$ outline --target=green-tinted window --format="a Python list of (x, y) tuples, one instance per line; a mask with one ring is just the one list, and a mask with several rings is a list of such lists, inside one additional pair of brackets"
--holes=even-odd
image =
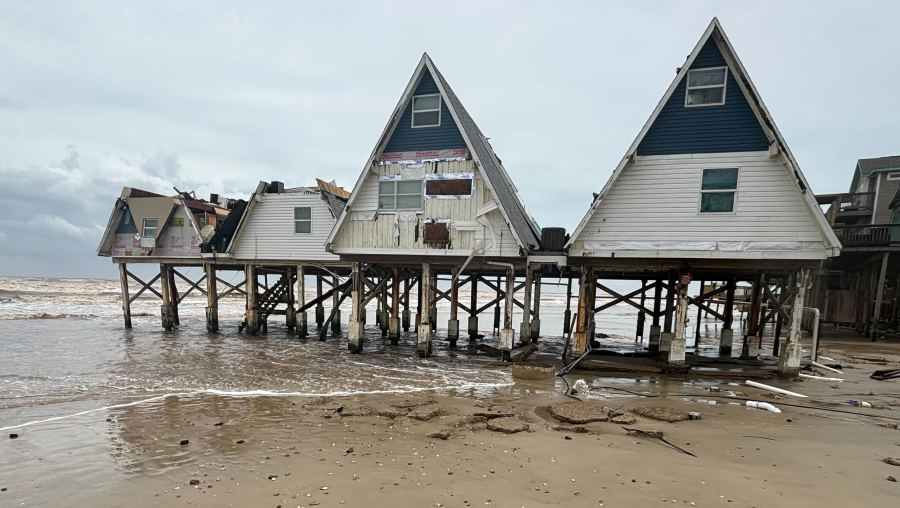
[(295, 233), (311, 233), (311, 207), (294, 207), (294, 227)]
[(701, 192), (700, 213), (733, 212), (738, 180), (738, 168), (711, 168), (703, 170)]

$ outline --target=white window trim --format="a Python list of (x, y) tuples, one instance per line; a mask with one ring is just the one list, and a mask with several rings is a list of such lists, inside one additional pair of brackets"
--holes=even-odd
[[(379, 180), (378, 196), (379, 206), (377, 205), (378, 213), (388, 213), (402, 211), (420, 211), (424, 209), (425, 191), (425, 179), (411, 179), (409, 180)], [(414, 194), (409, 193), (397, 194), (397, 184), (400, 182), (409, 182), (412, 181), (416, 181), (420, 183), (420, 193), (418, 194), (421, 198), (422, 206), (413, 208), (397, 208), (397, 198), (399, 195), (406, 196), (413, 196)], [(394, 192), (391, 194), (394, 198), (394, 205), (390, 208), (380, 208), (380, 199), (382, 195), (380, 192), (380, 185), (385, 182), (391, 182), (394, 186)]]
[[(308, 206), (295, 206), (292, 210), (293, 214), (293, 218), (292, 225), (293, 234), (298, 235), (311, 235), (313, 231), (312, 216), (312, 207)], [(310, 219), (296, 219), (296, 208), (308, 208), (310, 211)], [(297, 231), (297, 222), (308, 222), (310, 226), (310, 231), (306, 233), (300, 232)]]
[[(694, 69), (690, 69), (685, 76), (685, 88), (684, 103), (686, 108), (713, 106), (720, 106), (725, 104), (727, 89), (728, 73), (729, 71), (727, 66), (718, 66), (716, 67), (707, 67)], [(722, 85), (712, 85), (690, 86), (690, 74), (695, 71), (700, 71), (715, 70), (718, 69), (724, 69), (725, 73), (723, 83)], [(695, 90), (715, 88), (719, 88), (720, 86), (722, 89), (722, 97), (721, 102), (700, 104), (689, 104), (688, 99), (691, 90)]]
[[(441, 112), (442, 100), (441, 94), (437, 93), (435, 94), (426, 94), (413, 96), (410, 103), (411, 113), (411, 128), (423, 128), (440, 127), (442, 118)], [(421, 125), (415, 125), (416, 112), (421, 113), (433, 112), (437, 110), (438, 116), (437, 124)], [(438, 108), (416, 110), (415, 103), (417, 98), (425, 98), (428, 97), (438, 97)]]
[(886, 173), (886, 179), (890, 181), (896, 180), (900, 180), (900, 171), (895, 171), (891, 172)]
[[(697, 214), (701, 216), (709, 216), (736, 215), (738, 206), (740, 182), (741, 168), (733, 165), (721, 166), (704, 167), (700, 169), (699, 189), (697, 201)], [(737, 174), (736, 185), (734, 189), (702, 189), (703, 174), (706, 169), (737, 169)], [(705, 193), (720, 193), (722, 192), (733, 192), (734, 196), (732, 210), (720, 212), (706, 212), (702, 211), (702, 195)]]
[[(157, 238), (159, 231), (159, 222), (157, 218), (145, 218), (142, 220), (141, 237), (146, 238)], [(146, 224), (148, 220), (153, 220), (157, 224), (151, 229), (154, 229), (154, 235), (151, 237), (146, 235), (145, 232), (147, 228)]]

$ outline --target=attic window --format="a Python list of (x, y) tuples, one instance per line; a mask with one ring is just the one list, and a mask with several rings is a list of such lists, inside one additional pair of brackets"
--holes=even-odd
[(715, 67), (689, 70), (687, 76), (687, 85), (685, 101), (685, 106), (690, 107), (720, 105), (724, 105), (727, 75), (727, 67)]
[(143, 221), (142, 233), (141, 236), (145, 238), (156, 238), (158, 230), (157, 219), (155, 218), (144, 218)]
[(712, 213), (733, 212), (738, 181), (738, 168), (714, 168), (712, 169), (704, 169), (702, 177), (700, 207), (700, 213)]
[(891, 173), (887, 173), (886, 179), (889, 180), (900, 180), (900, 172), (889, 172)]
[(412, 128), (433, 127), (440, 126), (441, 114), (441, 96), (437, 94), (414, 96), (412, 100)]

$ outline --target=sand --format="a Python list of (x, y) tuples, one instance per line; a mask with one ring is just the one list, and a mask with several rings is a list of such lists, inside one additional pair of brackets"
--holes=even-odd
[[(296, 506), (419, 507), (525, 506), (618, 507), (678, 505), (745, 507), (893, 506), (900, 497), (900, 484), (886, 479), (900, 470), (882, 459), (899, 456), (900, 433), (890, 420), (782, 406), (783, 414), (749, 409), (720, 397), (715, 406), (695, 400), (727, 396), (729, 390), (778, 405), (791, 402), (855, 410), (846, 399), (876, 400), (881, 408), (858, 411), (896, 417), (900, 381), (877, 382), (867, 377), (876, 366), (843, 355), (838, 347), (824, 353), (845, 363), (845, 383), (770, 381), (774, 384), (810, 395), (810, 400), (772, 398), (742, 385), (689, 378), (607, 378), (575, 373), (570, 379), (613, 381), (618, 386), (645, 393), (692, 393), (691, 397), (623, 397), (621, 392), (593, 388), (593, 404), (625, 414), (643, 406), (702, 412), (702, 419), (669, 423), (638, 416), (629, 427), (663, 432), (667, 440), (696, 454), (693, 458), (653, 439), (629, 435), (620, 425), (602, 420), (573, 427), (550, 416), (549, 405), (572, 402), (558, 385), (523, 381), (488, 398), (430, 393), (320, 398), (272, 397), (168, 399), (152, 411), (137, 406), (86, 416), (69, 425), (70, 433), (37, 426), (18, 429), (15, 441), (2, 436), (0, 460), (18, 460), (19, 472), (0, 480), (0, 505), (109, 506)], [(79, 482), (77, 464), (111, 457), (115, 463), (107, 476)], [(76, 440), (80, 432), (103, 432), (109, 445), (104, 449), (80, 449)], [(895, 366), (900, 358), (900, 347), (881, 344), (877, 356)]]

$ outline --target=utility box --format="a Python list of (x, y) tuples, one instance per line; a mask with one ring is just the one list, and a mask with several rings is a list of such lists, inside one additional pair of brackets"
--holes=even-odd
[(544, 227), (541, 232), (541, 249), (547, 251), (563, 251), (567, 238), (567, 237), (565, 228), (557, 227)]

